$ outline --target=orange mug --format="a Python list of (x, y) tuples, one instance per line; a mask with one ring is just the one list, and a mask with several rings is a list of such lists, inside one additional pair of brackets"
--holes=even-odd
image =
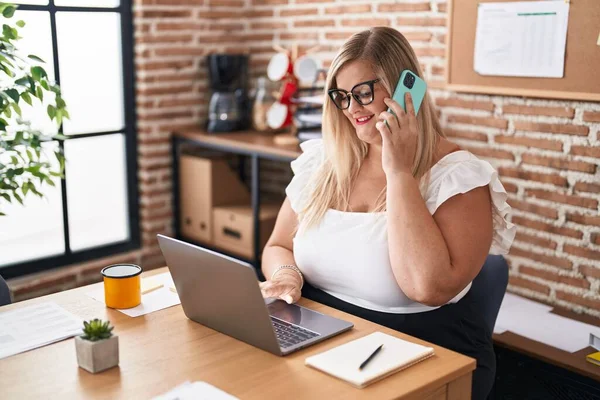
[(103, 276), (104, 285), (105, 303), (109, 308), (123, 309), (137, 307), (141, 302), (141, 279), (140, 275), (142, 272), (142, 267), (132, 264), (116, 264), (105, 267), (100, 271)]

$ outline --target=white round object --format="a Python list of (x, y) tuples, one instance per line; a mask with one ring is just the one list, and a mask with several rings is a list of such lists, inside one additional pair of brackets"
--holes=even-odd
[(267, 74), (270, 80), (274, 81), (278, 81), (282, 79), (286, 74), (289, 68), (289, 64), (290, 62), (287, 54), (281, 53), (276, 53), (271, 59), (268, 65)]
[(297, 59), (294, 64), (294, 74), (300, 81), (307, 82), (311, 82), (315, 80), (318, 71), (320, 67), (319, 61), (309, 56), (305, 55)]
[(267, 113), (267, 123), (271, 129), (280, 129), (284, 124), (287, 118), (288, 112), (288, 107), (280, 102), (274, 102)]

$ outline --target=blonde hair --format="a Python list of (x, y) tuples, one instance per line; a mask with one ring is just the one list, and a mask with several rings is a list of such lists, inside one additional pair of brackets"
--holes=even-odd
[[(325, 156), (324, 161), (311, 180), (312, 186), (305, 206), (298, 214), (300, 224), (305, 228), (318, 225), (328, 209), (332, 208), (344, 211), (348, 209), (351, 190), (368, 150), (368, 145), (357, 137), (351, 123), (326, 95), (323, 111), (323, 140)], [(422, 72), (412, 47), (403, 35), (395, 29), (384, 27), (375, 27), (355, 34), (346, 41), (332, 62), (328, 75), (325, 90), (337, 87), (336, 76), (343, 67), (354, 61), (365, 61), (370, 64), (376, 76), (391, 96), (403, 70), (407, 68), (422, 78)], [(420, 180), (428, 171), (432, 163), (439, 137), (444, 137), (430, 97), (426, 94), (418, 113), (417, 118), (419, 131), (416, 152), (412, 169), (413, 176)], [(379, 197), (374, 211), (379, 212), (386, 210), (385, 187)]]

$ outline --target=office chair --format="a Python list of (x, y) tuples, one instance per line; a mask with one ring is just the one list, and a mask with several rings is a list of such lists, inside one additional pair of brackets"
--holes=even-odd
[(472, 286), (470, 290), (477, 299), (477, 303), (482, 309), (480, 314), (484, 316), (484, 320), (489, 332), (493, 332), (494, 327), (499, 311), (508, 283), (509, 267), (506, 261), (502, 255), (488, 255), (483, 267), (473, 281)]
[(11, 304), (11, 300), (10, 291), (8, 286), (4, 279), (0, 275), (0, 306)]
[[(487, 328), (487, 332), (492, 335), (494, 327), (508, 283), (509, 269), (507, 262), (502, 255), (488, 255), (484, 264), (480, 272), (474, 279), (469, 293), (474, 296), (476, 305), (479, 309), (478, 314), (482, 316), (483, 322)], [(494, 358), (488, 366), (490, 372), (479, 372), (482, 374), (492, 373), (496, 377), (496, 370), (497, 360)], [(495, 378), (494, 382), (490, 388), (487, 396), (487, 400), (496, 400), (495, 391)], [(477, 397), (481, 399), (484, 395), (481, 392)]]

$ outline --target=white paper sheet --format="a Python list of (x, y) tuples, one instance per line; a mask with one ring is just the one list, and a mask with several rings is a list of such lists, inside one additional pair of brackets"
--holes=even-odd
[(78, 335), (82, 333), (83, 320), (53, 302), (45, 302), (0, 313), (0, 359), (36, 348)]
[[(142, 295), (141, 304), (136, 307), (128, 309), (119, 309), (117, 310), (129, 316), (134, 317), (139, 316), (180, 304), (180, 300), (176, 292), (174, 292), (174, 284), (169, 272), (142, 279), (145, 280), (158, 281), (162, 282), (164, 286), (149, 293)], [(100, 302), (105, 303), (104, 296), (104, 289), (101, 285), (100, 287), (85, 294)]]
[(569, 8), (569, 3), (562, 1), (534, 1), (525, 2), (479, 3), (474, 54), (474, 70), (481, 75), (563, 78), (564, 74), (564, 67)]
[(600, 334), (600, 328), (551, 313), (552, 307), (506, 292), (494, 329), (494, 333), (503, 333), (507, 330), (533, 340), (570, 352), (578, 351), (588, 346), (590, 333)]
[(162, 395), (153, 398), (153, 400), (238, 400), (238, 398), (231, 395), (205, 382), (192, 382), (194, 383), (186, 382), (180, 385), (168, 392)]

